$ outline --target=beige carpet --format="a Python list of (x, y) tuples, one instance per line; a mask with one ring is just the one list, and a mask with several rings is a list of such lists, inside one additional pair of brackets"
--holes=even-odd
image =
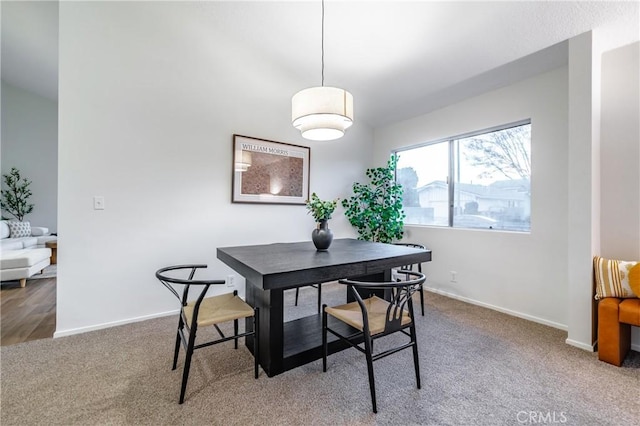
[[(181, 371), (170, 371), (176, 318), (163, 318), (64, 338), (35, 341), (1, 348), (1, 366), (0, 421), (2, 425), (206, 425), (375, 425), (504, 425), (535, 424), (531, 419), (574, 425), (640, 425), (640, 354), (634, 351), (621, 368), (598, 362), (597, 355), (565, 345), (565, 332), (443, 297), (427, 293), (427, 315), (419, 319), (418, 328), (423, 389), (416, 390), (410, 352), (396, 354), (375, 363), (379, 414), (372, 415), (364, 356), (353, 349), (330, 356), (328, 373), (321, 372), (321, 360), (269, 379), (262, 371), (259, 380), (253, 379), (251, 356), (244, 346), (235, 352), (229, 343), (196, 351), (185, 404), (177, 405)], [(302, 308), (315, 312), (316, 290), (308, 287), (301, 295)], [(293, 290), (286, 293), (288, 310), (293, 304)], [(332, 300), (332, 292), (328, 288), (322, 292), (326, 300)]]

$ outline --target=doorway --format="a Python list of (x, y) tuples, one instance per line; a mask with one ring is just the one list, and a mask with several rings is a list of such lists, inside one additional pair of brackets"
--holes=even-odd
[(56, 265), (49, 265), (41, 274), (37, 274), (27, 280), (25, 287), (20, 287), (19, 281), (11, 281), (3, 282), (0, 291), (0, 345), (5, 346), (45, 338), (52, 338), (55, 331), (56, 319), (56, 278), (55, 273)]

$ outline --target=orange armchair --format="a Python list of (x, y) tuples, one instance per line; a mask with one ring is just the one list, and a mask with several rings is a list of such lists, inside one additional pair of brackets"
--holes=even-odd
[(603, 361), (620, 367), (630, 348), (631, 340), (631, 325), (640, 326), (640, 298), (635, 298), (623, 299), (611, 297), (607, 297), (600, 300), (598, 304), (598, 358)]

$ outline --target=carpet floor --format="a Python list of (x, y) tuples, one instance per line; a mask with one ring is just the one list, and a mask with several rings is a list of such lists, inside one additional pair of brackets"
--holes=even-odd
[[(324, 374), (319, 360), (269, 379), (262, 370), (259, 379), (254, 379), (252, 356), (243, 345), (236, 351), (229, 343), (195, 351), (185, 403), (178, 405), (183, 355), (177, 371), (170, 371), (176, 318), (166, 317), (63, 338), (38, 340), (1, 348), (0, 424), (4, 425), (450, 425), (506, 425), (556, 423), (575, 425), (640, 425), (640, 353), (633, 351), (620, 369), (597, 360), (597, 355), (564, 344), (566, 332), (427, 292), (426, 315), (417, 320), (422, 388), (416, 389), (410, 350), (375, 362), (379, 414), (372, 414), (364, 356), (351, 348), (329, 357), (328, 371)], [(305, 308), (311, 314), (316, 311), (317, 289), (303, 288), (300, 307), (293, 307), (294, 291), (287, 291), (285, 302), (294, 317)], [(337, 285), (334, 291), (323, 289), (323, 301), (343, 299), (345, 290)]]

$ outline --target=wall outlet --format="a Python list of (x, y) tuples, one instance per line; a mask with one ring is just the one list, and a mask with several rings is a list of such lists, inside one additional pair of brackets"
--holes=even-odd
[(226, 281), (226, 286), (229, 287), (235, 287), (235, 276), (233, 275), (228, 275)]
[(450, 273), (451, 277), (450, 282), (455, 283), (457, 282), (457, 272), (455, 271), (450, 271)]
[(105, 208), (105, 201), (104, 196), (94, 196), (93, 198), (94, 206), (94, 210), (104, 210)]

